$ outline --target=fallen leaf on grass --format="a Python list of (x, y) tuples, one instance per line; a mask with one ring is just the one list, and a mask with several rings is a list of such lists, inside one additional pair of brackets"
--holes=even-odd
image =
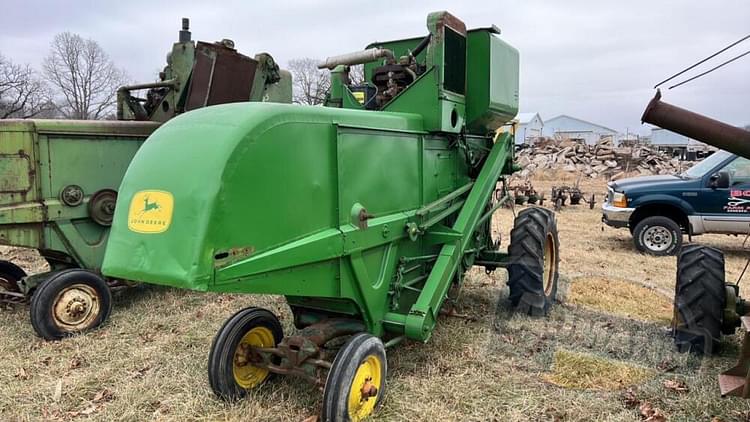
[(17, 371), (15, 377), (16, 378), (22, 380), (28, 380), (30, 377), (27, 373), (25, 369), (22, 367), (20, 367)]
[(89, 415), (95, 412), (99, 409), (99, 406), (95, 405), (93, 405), (81, 411), (80, 412), (81, 415)]
[(657, 369), (663, 372), (670, 372), (674, 371), (677, 367), (678, 366), (669, 359), (664, 359), (657, 365)]
[(135, 379), (142, 378), (151, 368), (150, 366), (147, 366), (140, 368), (130, 372), (130, 376)]
[(686, 384), (682, 381), (672, 380), (665, 380), (663, 383), (664, 387), (670, 390), (680, 393), (687, 392), (689, 389)]
[(645, 422), (666, 422), (667, 420), (666, 416), (657, 408), (653, 407), (651, 403), (647, 402), (643, 402), (639, 408), (641, 416)]
[(314, 416), (310, 416), (304, 419), (302, 422), (318, 422), (318, 416), (316, 415), (312, 415)]
[(85, 363), (85, 359), (82, 357), (78, 356), (74, 356), (70, 361), (69, 365), (69, 369), (76, 369), (82, 367)]
[(641, 402), (636, 396), (635, 392), (632, 388), (628, 388), (622, 395), (622, 400), (624, 405), (628, 408), (634, 408), (638, 406)]
[(101, 405), (92, 405), (83, 410), (79, 411), (71, 411), (67, 412), (68, 417), (73, 418), (74, 418), (84, 415), (82, 416), (87, 416), (92, 414), (99, 410), (100, 406)]
[(114, 393), (111, 391), (105, 388), (106, 389), (101, 390), (94, 395), (93, 402), (95, 403), (99, 403), (111, 401), (114, 397)]

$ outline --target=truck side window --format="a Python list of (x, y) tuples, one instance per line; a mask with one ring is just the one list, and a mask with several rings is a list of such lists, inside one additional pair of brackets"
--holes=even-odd
[(738, 157), (726, 165), (723, 170), (728, 172), (730, 176), (730, 186), (741, 184), (746, 184), (750, 183), (750, 160), (742, 157)]

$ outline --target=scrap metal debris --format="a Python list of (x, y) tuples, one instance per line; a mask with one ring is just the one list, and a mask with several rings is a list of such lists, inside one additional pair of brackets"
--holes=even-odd
[(592, 178), (603, 177), (613, 180), (630, 176), (680, 173), (692, 166), (693, 162), (683, 161), (671, 157), (666, 153), (646, 145), (641, 144), (625, 147), (615, 148), (611, 140), (602, 140), (593, 145), (588, 145), (572, 140), (563, 140), (548, 139), (537, 142), (531, 147), (522, 149), (517, 152), (517, 162), (524, 169), (517, 174), (523, 178), (545, 170), (558, 170), (581, 173)]

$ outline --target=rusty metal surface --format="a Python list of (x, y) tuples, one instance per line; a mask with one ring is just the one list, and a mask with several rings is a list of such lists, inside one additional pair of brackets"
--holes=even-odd
[(89, 215), (93, 221), (102, 226), (111, 227), (117, 196), (117, 192), (112, 189), (102, 189), (91, 195), (88, 204), (88, 209)]
[(642, 116), (641, 121), (652, 124), (717, 147), (750, 159), (750, 131), (742, 129), (661, 101), (661, 92), (657, 91), (656, 95), (649, 103)]
[(249, 363), (254, 366), (267, 369), (276, 374), (297, 376), (305, 379), (320, 387), (324, 385), (326, 372), (331, 366), (335, 353), (324, 346), (333, 339), (365, 331), (365, 325), (358, 320), (343, 318), (328, 318), (308, 326), (301, 330), (297, 334), (285, 337), (275, 348), (262, 348), (250, 347), (242, 357), (244, 363)]
[(742, 316), (741, 321), (742, 331), (744, 336), (738, 362), (735, 366), (726, 371), (722, 372), (719, 376), (719, 384), (722, 397), (729, 395), (745, 398), (750, 398), (750, 316)]
[(186, 111), (206, 106), (226, 103), (246, 101), (250, 99), (252, 85), (258, 65), (257, 61), (247, 56), (241, 54), (223, 44), (198, 42), (195, 53), (195, 63), (191, 79), (186, 106)]
[(446, 12), (441, 15), (441, 17), (436, 23), (438, 28), (444, 27), (448, 27), (457, 32), (465, 36), (466, 36), (467, 32), (465, 23), (456, 17)]
[(0, 303), (15, 304), (20, 304), (26, 302), (27, 297), (22, 293), (7, 291), (0, 290)]

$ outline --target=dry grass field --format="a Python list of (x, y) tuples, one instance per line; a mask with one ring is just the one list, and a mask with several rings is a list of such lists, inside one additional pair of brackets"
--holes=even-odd
[[(640, 406), (672, 421), (749, 420), (750, 400), (719, 397), (716, 375), (737, 360), (739, 336), (726, 337), (721, 356), (703, 359), (674, 352), (668, 331), (676, 263), (674, 257), (658, 258), (637, 254), (627, 231), (602, 228), (599, 211), (585, 206), (564, 208), (558, 215), (561, 249), (559, 301), (547, 319), (514, 315), (507, 305), (506, 271), (499, 270), (489, 276), (477, 268), (468, 277), (458, 311), (473, 318), (442, 317), (429, 344), (404, 343), (388, 351), (388, 388), (384, 404), (373, 420), (393, 421), (438, 420), (557, 421), (642, 421)], [(242, 307), (265, 306), (280, 315), (287, 331), (292, 329), (290, 313), (282, 298), (207, 294), (145, 286), (117, 293), (112, 317), (101, 330), (54, 343), (37, 339), (28, 321), (28, 306), (0, 307), (0, 420), (178, 420), (302, 420), (318, 413), (321, 393), (295, 378), (276, 378), (239, 403), (227, 404), (215, 399), (207, 383), (206, 362), (212, 338), (225, 319)], [(694, 240), (725, 250), (728, 279), (736, 280), (749, 255), (742, 247), (743, 237), (701, 236)], [(31, 271), (40, 271), (40, 264), (30, 252), (2, 247), (0, 256), (13, 259)], [(507, 247), (512, 211), (501, 210), (496, 217), (496, 227)], [(605, 192), (604, 181), (585, 181), (585, 192)], [(536, 180), (536, 188), (547, 193), (553, 181)], [(742, 295), (750, 297), (749, 281), (744, 281)]]

